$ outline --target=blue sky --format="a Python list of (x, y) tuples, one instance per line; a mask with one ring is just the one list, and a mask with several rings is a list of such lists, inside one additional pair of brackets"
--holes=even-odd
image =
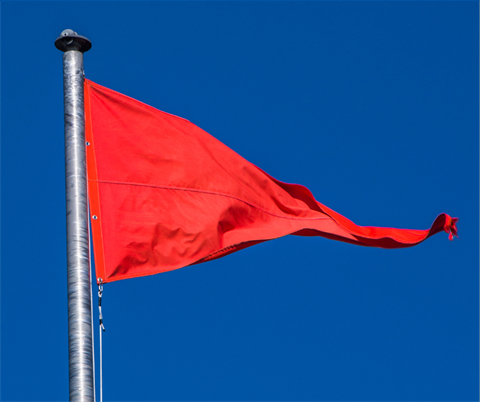
[(385, 250), (360, 247), (319, 238), (287, 237), (258, 245), (218, 260), (158, 275), (104, 285), (104, 399), (114, 401), (294, 401), (476, 401), (479, 396), (479, 198), (478, 2), (1, 2), (1, 399), (5, 401), (62, 401), (68, 399), (68, 366), (62, 58), (53, 41), (68, 27), (89, 38), (94, 45), (83, 59), (87, 78), (170, 113), (187, 118), (281, 181), (305, 184), (319, 201), (361, 225), (427, 229), (441, 211), (459, 218), (459, 238), (452, 242), (442, 233), (411, 249)]

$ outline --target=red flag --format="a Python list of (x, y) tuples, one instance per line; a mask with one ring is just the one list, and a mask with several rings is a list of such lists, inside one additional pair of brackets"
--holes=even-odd
[(218, 258), (252, 245), (290, 234), (305, 236), (319, 236), (365, 246), (396, 248), (413, 246), (444, 229), (451, 237), (456, 234), (456, 219), (444, 214), (438, 216), (429, 230), (414, 230), (359, 226), (315, 200), (309, 190), (302, 186), (278, 181), (187, 120), (159, 110), (85, 79), (85, 104), (88, 182), (95, 261), (97, 275), (104, 283), (129, 278), (155, 274)]

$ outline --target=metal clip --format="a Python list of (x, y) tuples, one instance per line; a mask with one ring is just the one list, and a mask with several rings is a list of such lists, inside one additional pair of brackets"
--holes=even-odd
[(98, 285), (98, 299), (99, 317), (99, 321), (100, 327), (105, 333), (105, 328), (103, 322), (103, 318), (101, 306), (102, 301), (103, 289), (102, 279), (100, 277), (98, 280), (99, 284)]

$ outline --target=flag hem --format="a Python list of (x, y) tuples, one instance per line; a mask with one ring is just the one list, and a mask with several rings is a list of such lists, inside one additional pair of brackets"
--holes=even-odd
[(91, 219), (91, 223), (96, 279), (97, 284), (100, 278), (103, 283), (107, 282), (105, 272), (105, 260), (102, 230), (102, 225), (99, 188), (95, 152), (92, 124), (90, 102), (90, 94), (89, 89), (90, 81), (85, 78), (84, 87), (85, 128), (87, 164), (87, 177), (88, 193), (90, 208), (91, 218), (95, 216), (96, 218)]

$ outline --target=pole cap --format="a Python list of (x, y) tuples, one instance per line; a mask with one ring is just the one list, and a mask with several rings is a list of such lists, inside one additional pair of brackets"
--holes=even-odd
[(74, 50), (79, 51), (83, 53), (89, 50), (92, 45), (89, 39), (85, 37), (79, 35), (71, 29), (65, 29), (55, 41), (56, 48), (63, 52)]

